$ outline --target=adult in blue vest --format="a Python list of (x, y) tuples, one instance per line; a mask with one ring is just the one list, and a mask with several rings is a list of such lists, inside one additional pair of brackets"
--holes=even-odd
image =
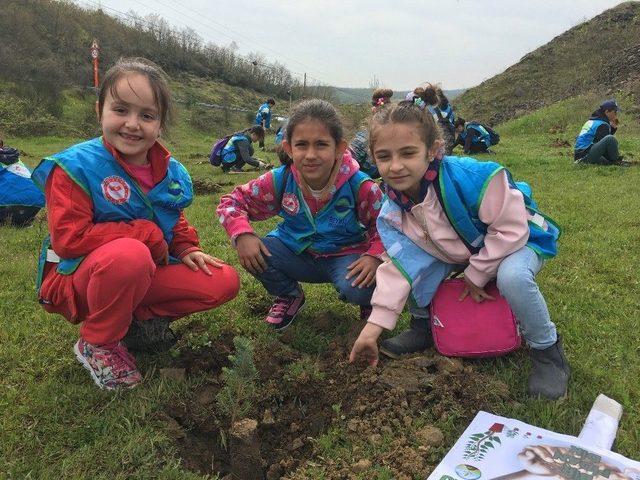
[(257, 158), (253, 158), (254, 150), (252, 143), (258, 141), (263, 141), (265, 133), (263, 127), (255, 125), (246, 130), (233, 134), (221, 152), (221, 167), (224, 172), (241, 172), (244, 165), (247, 164), (259, 169), (269, 169), (270, 165)]
[[(271, 108), (275, 105), (275, 101), (273, 98), (269, 98), (262, 104), (261, 104), (256, 114), (254, 124), (261, 126), (266, 130), (270, 129), (271, 123)], [(260, 148), (264, 149), (264, 137), (259, 143)]]
[(31, 172), (19, 159), (19, 153), (17, 149), (9, 147), (4, 147), (3, 141), (0, 139), (0, 223), (7, 223), (11, 225), (20, 227), (29, 225), (33, 220), (35, 216), (45, 203), (44, 196), (31, 179)]
[(462, 145), (465, 154), (476, 153), (492, 153), (489, 147), (493, 145), (491, 134), (491, 129), (484, 125), (478, 122), (466, 122), (464, 118), (458, 117), (455, 121), (455, 132), (458, 136), (455, 141), (454, 146)]
[(574, 159), (575, 163), (586, 163), (606, 165), (615, 165), (628, 166), (629, 162), (624, 161), (623, 156), (619, 155), (618, 142), (614, 135), (619, 124), (618, 115), (620, 109), (615, 99), (604, 101), (597, 110), (592, 113), (589, 119), (583, 126), (576, 139), (574, 150)]

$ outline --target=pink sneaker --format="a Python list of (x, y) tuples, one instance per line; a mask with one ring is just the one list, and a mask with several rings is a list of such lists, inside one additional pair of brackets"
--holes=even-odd
[(125, 346), (118, 342), (98, 347), (85, 341), (81, 337), (74, 346), (74, 351), (78, 360), (89, 372), (95, 383), (102, 389), (112, 390), (120, 388), (132, 388), (142, 381), (142, 377), (136, 365), (135, 360), (129, 353)]
[(265, 320), (268, 323), (278, 332), (284, 331), (292, 322), (305, 303), (305, 297), (303, 293), (301, 296), (277, 296)]

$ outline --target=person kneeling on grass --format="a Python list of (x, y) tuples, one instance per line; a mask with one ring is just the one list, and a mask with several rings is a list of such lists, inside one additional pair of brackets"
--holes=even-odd
[(271, 168), (271, 165), (257, 158), (253, 158), (254, 151), (253, 142), (264, 140), (265, 132), (263, 126), (253, 126), (243, 131), (233, 134), (221, 152), (221, 167), (224, 172), (241, 172), (244, 165), (248, 164), (258, 169), (267, 170)]
[(618, 141), (614, 136), (619, 125), (618, 115), (619, 107), (616, 101), (612, 99), (603, 102), (597, 110), (592, 113), (590, 118), (583, 126), (576, 139), (574, 150), (574, 159), (575, 163), (585, 163), (605, 165), (609, 165), (630, 166), (629, 162), (624, 160), (623, 156), (619, 154)]
[[(335, 108), (325, 100), (311, 99), (299, 103), (291, 113), (283, 145), (286, 155), (280, 157), (284, 165), (234, 189), (230, 194), (222, 196), (217, 211), (220, 221), (236, 248), (241, 265), (261, 282), (267, 291), (276, 297), (265, 321), (279, 332), (287, 328), (305, 303), (305, 297), (299, 282), (332, 283), (343, 300), (360, 306), (362, 319), (370, 314), (370, 301), (382, 247), (376, 228), (376, 221), (382, 198), (382, 192), (375, 182), (359, 170), (358, 165), (346, 148), (341, 120)], [(248, 220), (265, 220), (278, 214), (284, 220), (272, 231), (261, 239), (254, 232)]]
[(459, 265), (464, 265), (466, 289), (462, 297), (469, 295), (477, 302), (493, 299), (484, 288), (489, 280), (496, 277), (498, 288), (514, 312), (525, 340), (530, 347), (532, 367), (528, 383), (529, 395), (555, 399), (566, 395), (570, 371), (560, 338), (535, 279), (545, 260), (556, 255), (559, 228), (535, 209), (528, 185), (514, 182), (506, 169), (497, 163), (447, 156), (440, 160), (435, 157), (442, 141), (433, 118), (411, 102), (402, 102), (374, 114), (370, 127), (370, 143), (375, 162), (386, 186), (387, 196), (378, 218), (378, 230), (386, 249), (385, 260), (376, 272), (376, 288), (372, 298), (372, 313), (350, 352), (350, 362), (362, 356), (375, 366), (378, 360), (377, 340), (384, 329), (392, 330), (408, 298), (412, 296), (418, 306), (412, 309), (411, 329), (382, 342), (380, 351), (392, 358), (424, 350), (432, 345), (427, 308), (439, 284)]
[(193, 199), (192, 184), (188, 172), (157, 140), (164, 130), (170, 113), (170, 94), (167, 79), (159, 67), (144, 58), (121, 59), (105, 75), (98, 99), (98, 112), (103, 136), (76, 145), (44, 159), (34, 171), (33, 180), (45, 191), (49, 231), (41, 250), (37, 288), (40, 303), (47, 312), (61, 314), (73, 323), (80, 323), (80, 337), (74, 346), (75, 355), (99, 387), (111, 390), (136, 386), (143, 379), (129, 351), (158, 351), (170, 349), (176, 339), (169, 327), (170, 321), (200, 311), (211, 309), (233, 299), (239, 290), (239, 277), (234, 268), (201, 251), (196, 230), (186, 221), (183, 211)]
[(494, 130), (489, 127), (478, 122), (467, 122), (462, 117), (458, 117), (455, 121), (455, 132), (458, 136), (456, 139), (452, 149), (459, 145), (463, 146), (463, 151), (465, 154), (474, 153), (493, 153), (490, 149), (491, 146), (498, 144), (500, 137)]

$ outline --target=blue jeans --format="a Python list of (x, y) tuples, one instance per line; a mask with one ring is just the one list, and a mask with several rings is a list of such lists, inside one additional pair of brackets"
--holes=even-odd
[(358, 305), (369, 306), (374, 286), (363, 288), (351, 287), (354, 277), (346, 280), (347, 266), (359, 258), (361, 254), (350, 254), (341, 256), (325, 257), (315, 257), (305, 252), (297, 255), (281, 241), (274, 237), (263, 237), (263, 242), (271, 254), (271, 257), (265, 256), (268, 267), (264, 272), (255, 276), (270, 294), (278, 296), (286, 295), (297, 296), (302, 292), (299, 282), (316, 283), (332, 283), (339, 294), (341, 300)]
[[(523, 338), (530, 347), (537, 349), (544, 349), (553, 345), (557, 339), (556, 327), (552, 321), (545, 301), (535, 281), (535, 276), (542, 268), (544, 261), (531, 249), (525, 246), (505, 258), (500, 263), (497, 273), (497, 286), (501, 294), (507, 301), (514, 313), (519, 325)], [(425, 307), (420, 309), (410, 308), (411, 315), (422, 318), (429, 317)]]

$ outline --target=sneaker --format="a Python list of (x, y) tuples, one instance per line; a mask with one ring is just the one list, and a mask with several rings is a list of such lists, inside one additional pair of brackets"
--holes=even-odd
[(410, 328), (391, 338), (386, 339), (381, 342), (379, 348), (379, 352), (390, 358), (395, 359), (407, 354), (421, 352), (433, 346), (433, 341), (428, 318), (418, 318), (411, 316)]
[(362, 306), (361, 304), (360, 309), (360, 320), (363, 321), (367, 321), (372, 311), (372, 307), (370, 306)]
[(294, 319), (305, 303), (305, 297), (303, 293), (301, 296), (278, 296), (272, 306), (265, 320), (277, 331), (279, 332), (283, 331), (290, 326)]
[(96, 346), (87, 342), (80, 338), (74, 346), (74, 351), (78, 360), (89, 372), (95, 383), (102, 389), (113, 390), (121, 388), (132, 388), (142, 381), (142, 377), (136, 365), (135, 360), (129, 353), (126, 347), (119, 342), (101, 346)]
[(166, 317), (149, 319), (145, 321), (133, 320), (122, 342), (127, 349), (134, 352), (154, 353), (158, 353), (167, 351), (176, 344), (178, 337), (170, 327), (171, 318)]

